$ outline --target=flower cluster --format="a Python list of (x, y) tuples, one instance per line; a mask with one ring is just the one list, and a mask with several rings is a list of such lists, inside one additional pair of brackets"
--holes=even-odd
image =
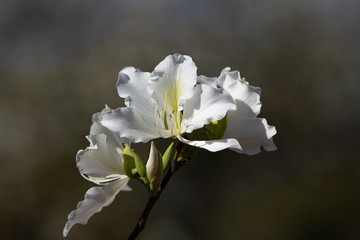
[[(107, 107), (99, 113), (94, 114), (90, 134), (87, 138), (90, 142), (90, 146), (78, 152), (76, 158), (77, 166), (82, 176), (88, 180), (103, 186), (90, 188), (85, 195), (85, 199), (78, 204), (77, 209), (70, 213), (63, 232), (64, 237), (75, 223), (85, 224), (92, 215), (111, 203), (118, 192), (131, 189), (126, 185), (131, 178), (141, 181), (153, 195), (158, 193), (160, 183), (164, 174), (168, 169), (174, 147), (172, 143), (164, 154), (159, 153), (152, 142), (146, 167), (134, 150), (130, 148), (131, 144), (141, 142), (145, 143), (156, 138), (169, 138), (187, 145), (189, 149), (201, 148), (214, 152), (229, 148), (237, 152), (252, 155), (260, 152), (261, 147), (268, 151), (277, 150), (272, 138), (276, 133), (275, 127), (268, 125), (265, 119), (257, 117), (260, 112), (260, 88), (251, 86), (245, 79), (240, 77), (240, 73), (226, 68), (222, 70), (219, 77), (197, 76), (197, 68), (189, 56), (174, 54), (167, 57), (155, 67), (154, 71), (150, 73), (131, 67), (127, 67), (120, 71), (116, 87), (120, 97), (125, 99), (125, 106), (114, 110)], [(187, 158), (192, 151), (187, 151)]]

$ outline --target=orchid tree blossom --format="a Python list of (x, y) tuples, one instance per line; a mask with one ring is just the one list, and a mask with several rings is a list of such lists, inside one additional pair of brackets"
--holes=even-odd
[[(272, 138), (276, 133), (275, 127), (268, 125), (266, 119), (258, 117), (261, 108), (260, 95), (261, 89), (250, 85), (237, 71), (232, 71), (228, 68), (223, 69), (219, 77), (213, 77), (197, 76), (197, 68), (191, 58), (185, 55), (175, 54), (168, 56), (156, 66), (153, 72), (143, 72), (132, 67), (127, 67), (120, 71), (116, 87), (120, 97), (125, 99), (126, 106), (113, 110), (106, 106), (101, 112), (93, 115), (93, 121), (88, 138), (90, 146), (78, 152), (76, 158), (76, 163), (81, 175), (86, 179), (100, 186), (91, 188), (86, 192), (84, 200), (78, 203), (77, 208), (69, 214), (62, 234), (66, 236), (71, 228), (77, 223), (86, 224), (90, 217), (112, 203), (116, 195), (121, 191), (131, 190), (127, 185), (130, 179), (137, 180), (145, 186), (149, 193), (149, 199), (136, 225), (128, 239), (135, 239), (144, 228), (147, 219), (151, 210), (171, 178), (178, 169), (186, 164), (197, 150), (196, 146), (214, 152), (228, 148), (237, 152), (251, 155), (259, 153), (262, 147), (268, 151), (277, 150)], [(152, 142), (149, 156), (146, 166), (134, 149), (130, 147), (131, 143), (146, 142), (157, 138), (171, 138), (176, 140), (176, 147), (173, 140), (164, 153), (160, 153)]]
[(100, 187), (92, 187), (86, 192), (84, 200), (78, 203), (77, 208), (68, 215), (68, 219), (63, 231), (63, 236), (67, 235), (72, 226), (78, 223), (82, 224), (86, 224), (91, 216), (96, 213), (101, 211), (103, 207), (110, 205), (113, 201), (115, 197), (121, 190), (126, 191), (131, 190), (127, 185), (129, 178), (125, 173), (123, 155), (123, 144), (128, 143), (128, 139), (120, 138), (117, 134), (102, 126), (98, 120), (107, 112), (111, 110), (107, 107), (100, 113), (93, 114), (93, 123), (91, 127), (90, 135), (87, 138), (91, 145), (84, 150), (77, 151), (76, 162), (81, 175), (86, 179), (99, 185), (103, 185)]
[(272, 138), (276, 133), (275, 127), (268, 125), (266, 119), (257, 117), (260, 112), (261, 105), (260, 98), (261, 88), (251, 86), (245, 79), (240, 77), (239, 71), (230, 71), (230, 68), (224, 68), (218, 78), (211, 78), (203, 76), (199, 76), (196, 80), (200, 83), (205, 84), (214, 88), (227, 90), (235, 100), (236, 108), (228, 110), (226, 117), (221, 120), (221, 124), (219, 124), (222, 135), (217, 139), (194, 141), (185, 141), (189, 144), (193, 146), (205, 148), (211, 151), (212, 149), (207, 147), (218, 142), (230, 139), (236, 139), (240, 146), (240, 148), (228, 147), (237, 152), (252, 155), (259, 153), (262, 146), (267, 151), (273, 151), (277, 149)]
[(206, 84), (197, 83), (197, 68), (191, 57), (184, 55), (176, 54), (167, 56), (159, 65), (157, 65), (152, 73), (142, 71), (131, 67), (127, 67), (120, 71), (117, 83), (117, 88), (119, 96), (125, 99), (125, 103), (126, 107), (119, 108), (104, 114), (101, 120), (101, 124), (113, 131), (119, 133), (120, 137), (128, 138), (132, 142), (145, 142), (157, 138), (165, 138), (176, 137), (183, 142), (205, 148), (211, 151), (218, 151), (227, 148), (240, 149), (240, 145), (235, 139), (229, 138), (207, 144), (200, 145), (184, 138), (183, 135), (203, 127), (211, 122), (223, 119), (229, 110), (235, 110), (236, 106), (232, 97), (225, 88), (215, 88)]

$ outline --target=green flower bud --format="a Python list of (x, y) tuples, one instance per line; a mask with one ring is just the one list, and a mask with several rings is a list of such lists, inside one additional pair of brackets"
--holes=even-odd
[(173, 154), (175, 149), (175, 145), (173, 141), (168, 147), (163, 156), (162, 157), (163, 169), (165, 172), (170, 165), (172, 157)]

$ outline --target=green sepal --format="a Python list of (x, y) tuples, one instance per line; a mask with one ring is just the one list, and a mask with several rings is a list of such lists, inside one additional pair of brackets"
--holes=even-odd
[(213, 121), (203, 127), (203, 128), (195, 130), (190, 136), (190, 139), (195, 140), (199, 139), (200, 140), (210, 140), (221, 139), (225, 132), (227, 124), (227, 117), (226, 115), (223, 119), (219, 120)]
[(149, 179), (148, 181), (147, 177), (138, 177), (137, 180), (139, 180), (145, 184), (145, 186), (147, 186), (148, 188), (149, 184)]
[(136, 177), (137, 171), (135, 164), (134, 155), (133, 157), (133, 152), (129, 145), (125, 144), (124, 145), (124, 151), (123, 149), (124, 157), (124, 165), (125, 171), (128, 177), (130, 178), (134, 178)]
[(135, 164), (136, 168), (140, 176), (144, 178), (147, 178), (146, 169), (146, 168), (142, 160), (141, 159), (135, 151), (133, 149)]
[(163, 171), (166, 171), (170, 165), (171, 164), (172, 156), (174, 152), (175, 148), (175, 145), (173, 141), (168, 147), (163, 156), (162, 157), (162, 161)]
[[(138, 173), (137, 169), (136, 168), (136, 167), (132, 169), (131, 172), (134, 176)], [(134, 165), (135, 165), (135, 164), (134, 163)]]
[(139, 156), (135, 151), (134, 149), (131, 149), (129, 145), (125, 144), (124, 151), (124, 165), (126, 174), (131, 178), (134, 178), (141, 181), (146, 185), (150, 184), (148, 178), (147, 180), (146, 168), (143, 162)]

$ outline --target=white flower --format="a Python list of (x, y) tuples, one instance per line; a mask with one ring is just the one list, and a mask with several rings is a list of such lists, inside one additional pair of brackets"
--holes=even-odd
[(127, 185), (129, 178), (125, 173), (123, 157), (123, 144), (128, 142), (126, 139), (120, 138), (117, 134), (112, 132), (101, 125), (98, 120), (109, 110), (107, 106), (102, 112), (93, 115), (93, 124), (91, 127), (91, 135), (87, 137), (91, 145), (85, 149), (78, 152), (76, 158), (77, 166), (82, 176), (88, 180), (100, 185), (104, 185), (101, 187), (92, 187), (86, 192), (84, 200), (78, 203), (77, 208), (68, 215), (68, 220), (63, 231), (63, 235), (66, 236), (73, 225), (78, 223), (82, 224), (86, 224), (89, 218), (94, 214), (101, 211), (103, 207), (110, 205), (118, 193), (122, 190), (131, 190)]
[(215, 148), (209, 148), (207, 147), (222, 141), (232, 139), (236, 139), (241, 146), (236, 148), (230, 147), (234, 151), (251, 155), (259, 153), (262, 146), (266, 151), (273, 151), (277, 149), (272, 138), (276, 133), (275, 127), (268, 125), (266, 119), (262, 118), (257, 118), (261, 107), (260, 96), (261, 88), (251, 86), (245, 79), (240, 77), (240, 73), (237, 71), (230, 71), (230, 68), (224, 68), (218, 78), (210, 78), (203, 76), (198, 77), (197, 82), (205, 84), (217, 88), (226, 89), (235, 100), (236, 108), (229, 110), (226, 116), (226, 127), (223, 136), (218, 140), (190, 141), (186, 143), (195, 146), (205, 148), (211, 151)]
[[(119, 108), (106, 114), (102, 117), (101, 124), (113, 131), (118, 132), (121, 137), (127, 138), (132, 142), (147, 142), (150, 140), (161, 137), (163, 138), (176, 137), (181, 141), (189, 143), (192, 142), (181, 137), (184, 133), (191, 133), (193, 130), (198, 129), (211, 122), (224, 118), (228, 110), (235, 109), (234, 101), (230, 95), (225, 89), (219, 88), (214, 88), (206, 84), (201, 84), (197, 83), (196, 66), (190, 57), (178, 54), (168, 56), (156, 67), (152, 73), (144, 72), (132, 67), (127, 67), (120, 71), (117, 86), (118, 92), (120, 97), (125, 98), (125, 103), (127, 107)], [(228, 147), (237, 148), (241, 147), (235, 139), (227, 139), (220, 142), (213, 143), (207, 146), (199, 146), (210, 150), (217, 151)]]

